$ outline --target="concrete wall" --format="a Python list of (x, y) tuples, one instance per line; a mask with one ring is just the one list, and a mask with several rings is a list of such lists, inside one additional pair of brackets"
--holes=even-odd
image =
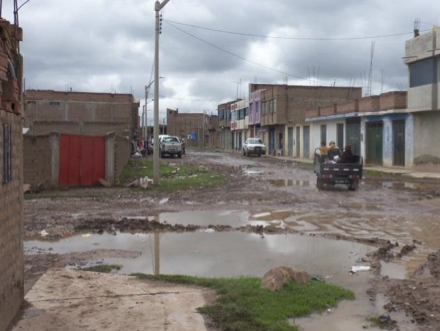
[[(23, 246), (23, 190), (22, 137), (21, 116), (0, 110), (0, 262), (0, 331), (6, 330), (6, 328), (20, 308), (23, 301), (24, 293), (24, 269)], [(7, 183), (2, 183), (3, 165), (3, 126), (4, 122), (12, 126), (12, 180)]]
[(414, 123), (414, 159), (416, 160), (424, 155), (440, 158), (440, 144), (437, 142), (440, 142), (440, 112), (419, 112), (413, 113)]
[(408, 111), (417, 111), (436, 110), (440, 109), (440, 87), (438, 83), (440, 79), (440, 59), (438, 56), (440, 53), (439, 45), (440, 41), (440, 29), (436, 28), (429, 32), (406, 41), (405, 50), (405, 64), (408, 65), (415, 62), (433, 57), (437, 57), (437, 63), (436, 82), (433, 84), (429, 84), (421, 86), (410, 87), (408, 91)]

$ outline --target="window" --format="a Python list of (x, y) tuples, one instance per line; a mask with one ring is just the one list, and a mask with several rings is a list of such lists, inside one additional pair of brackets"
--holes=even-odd
[(224, 110), (219, 109), (218, 112), (218, 114), (219, 120), (223, 120), (224, 118)]
[(432, 84), (436, 81), (435, 74), (435, 66), (434, 64), (435, 58), (429, 58), (409, 64), (410, 78), (410, 87), (416, 87), (425, 85)]
[(3, 147), (3, 172), (2, 181), (3, 183), (7, 183), (11, 181), (12, 177), (11, 160), (11, 126), (7, 124), (3, 124)]
[(267, 104), (266, 102), (262, 102), (261, 106), (262, 110), (262, 114), (265, 115), (266, 115), (267, 111)]
[(58, 101), (51, 101), (50, 100), (49, 105), (54, 106), (59, 106), (60, 104), (60, 102)]

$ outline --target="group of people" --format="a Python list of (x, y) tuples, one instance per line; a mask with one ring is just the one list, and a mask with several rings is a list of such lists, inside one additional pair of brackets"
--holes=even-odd
[(355, 162), (355, 158), (352, 152), (350, 145), (346, 145), (342, 154), (340, 148), (336, 145), (334, 141), (331, 141), (327, 147), (325, 142), (321, 142), (321, 146), (319, 148), (320, 156), (324, 159), (324, 163), (351, 163)]

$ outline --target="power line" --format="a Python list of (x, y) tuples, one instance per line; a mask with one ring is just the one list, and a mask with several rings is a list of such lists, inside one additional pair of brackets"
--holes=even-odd
[[(222, 33), (244, 36), (261, 38), (282, 39), (287, 40), (320, 41), (333, 41), (356, 40), (374, 39), (395, 37), (409, 35), (413, 34), (413, 32), (409, 32), (392, 34), (371, 36), (355, 37), (335, 37), (331, 38), (317, 37), (287, 37), (264, 35), (260, 35), (256, 34), (246, 33), (216, 29), (205, 27), (198, 26), (170, 20), (162, 20), (171, 25), (171, 23), (204, 30)], [(427, 30), (423, 30), (422, 32), (430, 31), (429, 29)]]
[(261, 67), (284, 75), (284, 76), (288, 76), (304, 80), (306, 80), (306, 78), (281, 71), (264, 65), (250, 60), (222, 48), (211, 43), (192, 34), (170, 23), (170, 21), (165, 21), (165, 23), (186, 34), (221, 51), (228, 54), (238, 58), (244, 61)]

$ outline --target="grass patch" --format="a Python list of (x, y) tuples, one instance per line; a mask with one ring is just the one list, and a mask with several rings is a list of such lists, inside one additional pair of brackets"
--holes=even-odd
[(217, 293), (217, 300), (213, 305), (199, 308), (199, 312), (209, 316), (220, 330), (248, 331), (293, 331), (298, 329), (288, 324), (286, 319), (300, 317), (309, 315), (314, 312), (321, 312), (330, 307), (334, 307), (341, 299), (354, 299), (354, 293), (323, 282), (311, 281), (306, 284), (298, 284), (294, 282), (287, 284), (280, 290), (274, 293), (260, 287), (260, 278), (234, 278), (230, 279), (220, 278), (204, 278), (176, 275), (161, 275), (157, 276), (141, 274), (133, 274), (142, 279), (155, 280), (181, 284), (195, 285), (212, 289)]
[[(169, 164), (161, 163), (160, 165), (159, 172), (161, 180), (160, 186), (151, 186), (146, 190), (152, 190), (150, 189), (167, 191), (202, 188), (211, 188), (223, 184), (225, 179), (223, 175), (212, 171), (204, 167), (199, 167), (187, 164), (175, 166), (170, 166)], [(120, 179), (120, 183), (125, 184), (137, 178), (145, 178), (143, 177), (153, 178), (153, 161), (149, 160), (135, 159), (129, 161), (122, 171)]]
[(105, 264), (101, 264), (103, 265), (98, 265), (90, 267), (85, 268), (81, 268), (81, 270), (85, 271), (89, 271), (103, 273), (112, 273), (113, 271), (117, 271), (121, 269), (122, 267), (121, 265)]

